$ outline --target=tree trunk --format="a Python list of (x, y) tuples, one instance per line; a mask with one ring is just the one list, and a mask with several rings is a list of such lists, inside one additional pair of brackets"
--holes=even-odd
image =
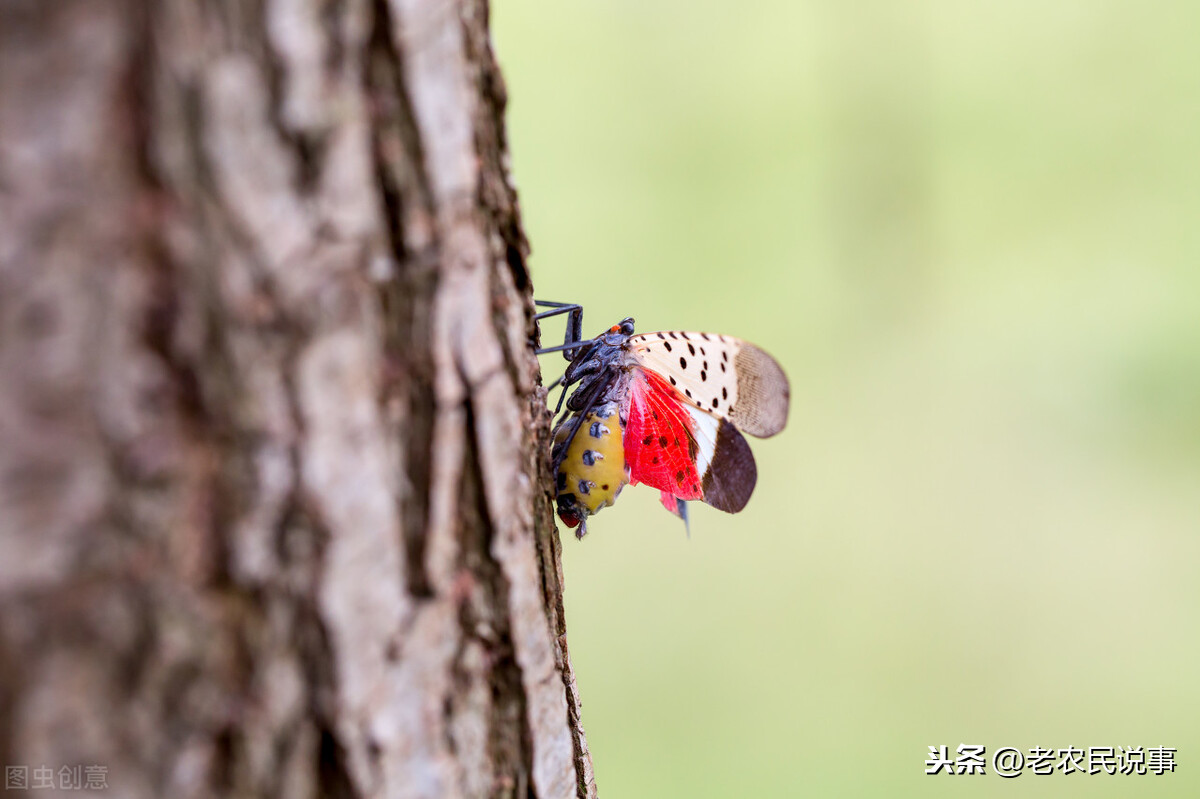
[(530, 284), (515, 194), (507, 178), (503, 86), (491, 53), (485, 0), (0, 0), (0, 755), (7, 777), (68, 790), (76, 779), (124, 797), (281, 796), (595, 796), (566, 647), (559, 556), (544, 457), (549, 422), (531, 348)]

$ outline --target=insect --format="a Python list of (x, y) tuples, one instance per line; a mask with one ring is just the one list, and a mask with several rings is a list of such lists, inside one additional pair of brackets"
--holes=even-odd
[(559, 381), (563, 387), (555, 413), (567, 407), (553, 429), (552, 459), (558, 516), (582, 538), (588, 518), (614, 502), (624, 485), (642, 483), (659, 490), (662, 505), (687, 523), (687, 501), (698, 500), (726, 512), (739, 512), (749, 500), (757, 479), (757, 468), (743, 433), (765, 438), (780, 432), (786, 424), (790, 391), (786, 376), (776, 360), (755, 345), (724, 335), (677, 331), (634, 334), (634, 320), (628, 317), (592, 339), (581, 339), (582, 308), (574, 304), (537, 302), (551, 309), (535, 315), (538, 320), (565, 313), (568, 317), (564, 345), (539, 349), (538, 354), (561, 351), (569, 363)]

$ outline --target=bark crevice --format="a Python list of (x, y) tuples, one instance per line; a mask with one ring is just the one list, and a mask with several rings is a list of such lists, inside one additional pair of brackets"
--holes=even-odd
[(0, 759), (7, 763), (102, 763), (120, 796), (595, 796), (565, 644), (558, 542), (544, 485), (549, 428), (533, 355), (528, 250), (508, 169), (503, 122), (505, 91), (488, 39), (486, 2), (459, 0), (433, 6), (401, 0), (156, 0), (67, 0), (0, 4), (0, 434), (0, 528)]

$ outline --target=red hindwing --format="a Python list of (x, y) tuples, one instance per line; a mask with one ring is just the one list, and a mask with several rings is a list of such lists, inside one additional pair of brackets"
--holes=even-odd
[(698, 500), (703, 498), (703, 489), (696, 465), (697, 444), (693, 430), (693, 421), (674, 390), (656, 373), (647, 369), (633, 369), (629, 393), (628, 417), (624, 440), (625, 460), (630, 472), (630, 484), (642, 483), (683, 500)]

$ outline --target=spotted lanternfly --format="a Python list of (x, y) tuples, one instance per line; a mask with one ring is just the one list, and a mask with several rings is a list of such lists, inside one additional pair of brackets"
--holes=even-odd
[(730, 513), (741, 511), (750, 498), (758, 476), (754, 460), (742, 432), (766, 438), (782, 431), (788, 414), (790, 389), (786, 376), (774, 358), (752, 344), (724, 335), (674, 331), (635, 335), (633, 318), (627, 318), (591, 340), (580, 340), (582, 311), (579, 305), (539, 302), (552, 308), (534, 318), (569, 313), (565, 344), (539, 350), (539, 354), (561, 350), (570, 362), (560, 380), (564, 388), (555, 413), (566, 403), (566, 410), (554, 428), (552, 454), (558, 516), (582, 538), (588, 517), (614, 502), (624, 485), (643, 483), (659, 490), (663, 506), (686, 521), (686, 501), (697, 500)]

